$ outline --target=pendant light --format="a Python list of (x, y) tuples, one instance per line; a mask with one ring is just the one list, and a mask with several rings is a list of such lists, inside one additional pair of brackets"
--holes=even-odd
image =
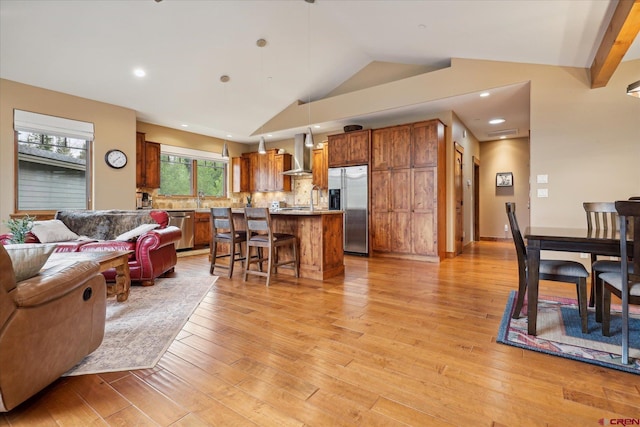
[[(266, 148), (264, 136), (261, 136), (259, 141), (258, 152), (260, 154), (266, 154)], [(267, 44), (267, 40), (261, 38), (256, 41), (256, 45), (260, 48), (264, 48)], [(264, 80), (263, 61), (263, 54), (261, 50), (261, 55), (260, 78)], [(262, 86), (263, 96), (266, 100), (264, 86), (264, 81), (262, 81), (261, 86)], [(261, 124), (260, 131), (263, 132), (263, 124)]]
[[(225, 138), (223, 146), (222, 153), (221, 152), (222, 157), (228, 159), (229, 157), (228, 145), (226, 140)], [(230, 81), (230, 77), (227, 75), (223, 75), (219, 78), (222, 83), (226, 83)], [(224, 93), (223, 98), (224, 96), (224, 101), (225, 107), (227, 103), (226, 86), (224, 86)]]
[(258, 152), (260, 154), (266, 154), (266, 151), (265, 140), (263, 136), (261, 136), (259, 141)]
[(310, 148), (314, 147), (314, 143), (313, 136), (311, 128), (311, 103), (310, 99), (311, 95), (311, 79), (310, 52), (310, 45), (311, 23), (310, 12), (313, 1), (305, 0), (309, 3), (308, 8), (308, 24), (307, 26), (308, 38), (307, 42), (308, 46), (308, 72), (307, 74), (309, 79), (308, 108), (308, 121), (309, 125), (308, 130), (305, 137), (305, 147)]
[(635, 97), (640, 98), (640, 81), (636, 81), (628, 86), (627, 90), (627, 94)]

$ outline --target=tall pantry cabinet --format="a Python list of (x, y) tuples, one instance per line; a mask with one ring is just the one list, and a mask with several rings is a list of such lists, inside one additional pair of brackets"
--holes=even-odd
[(445, 145), (444, 124), (438, 120), (431, 120), (420, 122), (372, 130), (371, 155), (371, 211), (370, 238), (372, 251), (377, 255), (395, 255), (408, 256), (415, 259), (438, 260), (445, 256)]

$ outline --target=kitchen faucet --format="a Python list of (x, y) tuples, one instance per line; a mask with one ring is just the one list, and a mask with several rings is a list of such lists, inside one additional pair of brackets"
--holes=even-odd
[(200, 209), (201, 207), (201, 198), (204, 197), (204, 191), (198, 191), (197, 194), (197, 201), (196, 199), (197, 205), (197, 209)]
[(310, 211), (314, 212), (313, 195), (313, 191), (316, 190), (317, 190), (318, 198), (318, 204), (320, 204), (320, 187), (316, 185), (313, 185), (310, 191)]

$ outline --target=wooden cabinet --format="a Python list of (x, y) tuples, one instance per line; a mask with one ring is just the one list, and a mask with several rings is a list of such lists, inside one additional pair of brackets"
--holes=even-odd
[(144, 160), (145, 154), (144, 150), (145, 146), (145, 134), (137, 131), (136, 136), (136, 187), (144, 187), (145, 181), (145, 162)]
[(372, 251), (391, 252), (391, 205), (390, 201), (391, 187), (391, 175), (389, 170), (373, 170), (371, 174), (370, 205), (371, 205), (370, 224), (370, 245)]
[(291, 154), (286, 153), (282, 154), (275, 154), (274, 160), (273, 177), (274, 184), (272, 189), (276, 191), (291, 191), (291, 176), (282, 174), (283, 172), (291, 169), (292, 159)]
[(411, 125), (401, 125), (372, 131), (371, 158), (371, 170), (384, 170), (390, 168), (407, 168), (411, 167)]
[(369, 148), (371, 136), (371, 130), (363, 130), (328, 136), (328, 167), (338, 167), (352, 165), (363, 165), (369, 163)]
[[(412, 166), (416, 167), (439, 166), (440, 145), (439, 142), (440, 140), (444, 141), (444, 125), (438, 121), (431, 120), (412, 124)], [(440, 166), (444, 166), (443, 162)]]
[(325, 143), (322, 148), (314, 149), (312, 152), (312, 184), (316, 185), (322, 189), (328, 189), (328, 145), (329, 144)]
[(146, 141), (144, 133), (138, 132), (136, 134), (136, 187), (147, 188), (160, 188), (160, 144), (148, 141)]
[(408, 256), (419, 259), (438, 259), (444, 257), (445, 245), (445, 160), (444, 125), (438, 120), (373, 130), (372, 135), (371, 214), (370, 236), (372, 251), (381, 254)]
[(259, 155), (256, 151), (251, 153), (245, 153), (242, 155), (248, 159), (249, 171), (248, 175), (249, 183), (249, 192), (253, 192), (257, 191), (260, 186), (259, 179), (260, 179), (259, 168)]
[[(260, 154), (256, 152), (244, 153), (240, 159), (235, 162), (239, 164), (238, 169), (247, 169), (246, 173), (242, 171), (239, 173), (238, 186), (235, 185), (236, 181), (236, 177), (235, 172), (236, 168), (234, 165), (234, 191), (262, 192), (275, 191), (291, 191), (291, 176), (282, 175), (282, 172), (291, 169), (291, 154), (277, 154), (277, 149), (267, 150), (267, 154)], [(246, 179), (246, 186), (242, 187), (242, 179)], [(237, 190), (235, 188), (244, 188)]]
[(211, 239), (211, 227), (210, 220), (211, 216), (210, 213), (199, 212), (195, 212), (194, 235), (194, 246), (206, 246), (210, 245)]
[(258, 157), (257, 168), (254, 172), (257, 174), (256, 183), (256, 191), (265, 192), (275, 190), (275, 161), (276, 149), (267, 150), (266, 154), (257, 154), (257, 159)]
[(249, 166), (249, 157), (234, 157), (231, 159), (232, 175), (232, 192), (246, 192), (250, 191), (249, 182), (249, 177), (250, 173)]

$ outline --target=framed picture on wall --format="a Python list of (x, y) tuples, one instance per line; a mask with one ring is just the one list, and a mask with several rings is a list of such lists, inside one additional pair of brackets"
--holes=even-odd
[(496, 186), (499, 187), (509, 187), (513, 186), (513, 173), (511, 172), (502, 172), (496, 174)]

